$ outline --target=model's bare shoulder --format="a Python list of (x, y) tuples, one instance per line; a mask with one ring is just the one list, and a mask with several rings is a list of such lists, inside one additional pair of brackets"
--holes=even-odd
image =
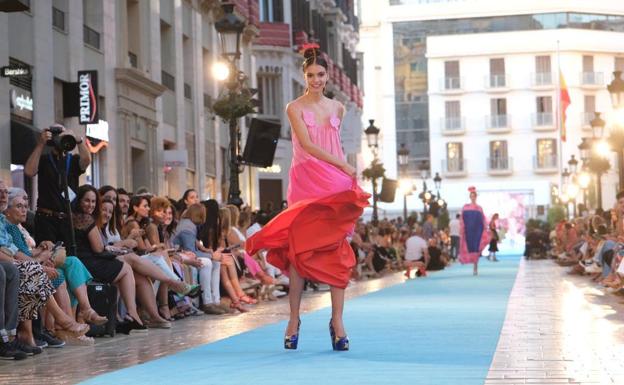
[(332, 104), (332, 110), (335, 111), (336, 111), (336, 115), (342, 119), (344, 116), (346, 112), (346, 109), (344, 105), (340, 102), (336, 100), (331, 100)]

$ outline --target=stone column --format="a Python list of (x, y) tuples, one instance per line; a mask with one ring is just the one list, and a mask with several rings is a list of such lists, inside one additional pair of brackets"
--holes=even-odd
[[(175, 96), (177, 116), (175, 131), (176, 149), (181, 150), (186, 149), (185, 123), (184, 84), (184, 69), (182, 37), (183, 32), (182, 19), (182, 0), (174, 0), (174, 9), (173, 24), (175, 67), (174, 73), (175, 77)], [(175, 199), (180, 198), (186, 187), (186, 169), (182, 167), (175, 168), (170, 172), (168, 177), (171, 182), (169, 192), (170, 196)]]
[[(163, 151), (164, 147), (163, 118), (163, 100), (162, 96), (155, 99), (156, 115), (153, 130), (154, 139), (148, 148), (150, 152), (150, 158), (152, 159), (154, 171), (152, 175), (154, 180), (151, 187), (156, 194), (163, 195), (165, 191), (165, 175), (163, 169)], [(150, 46), (149, 55), (149, 66), (150, 78), (156, 82), (162, 83), (161, 41), (160, 34), (160, 0), (150, 0), (149, 37), (149, 42)]]
[[(10, 138), (10, 112), (9, 89), (9, 78), (0, 78), (0, 138)], [(11, 160), (11, 140), (2, 140), (0, 143), (0, 177), (5, 183), (10, 184), (11, 176), (10, 170)], [(0, 39), (0, 66), (5, 66), (9, 64), (9, 38)], [(0, 36), (9, 36), (8, 17), (8, 13), (0, 13)]]
[(117, 36), (119, 36), (119, 40), (116, 45), (117, 51), (117, 67), (129, 67), (128, 48), (128, 42), (127, 38), (128, 34), (127, 19), (128, 18), (127, 11), (127, 0), (116, 0), (117, 8)]
[[(83, 37), (84, 33), (83, 28), (84, 23), (83, 16), (83, 0), (69, 0), (68, 3), (67, 21), (68, 41), (69, 57), (68, 55), (69, 77), (70, 81), (78, 82), (77, 71), (82, 70), (92, 69), (84, 67), (84, 41)], [(64, 118), (64, 125), (68, 128), (74, 131), (77, 137), (85, 137), (86, 126), (79, 124), (79, 117)], [(85, 176), (81, 177), (81, 184), (86, 182)], [(101, 83), (100, 79), (97, 83)], [(93, 176), (93, 169), (91, 173)]]
[(206, 155), (205, 150), (206, 134), (203, 96), (204, 74), (203, 51), (202, 16), (198, 9), (193, 8), (192, 13), (192, 24), (191, 28), (193, 71), (192, 87), (193, 107), (193, 115), (195, 139), (196, 164), (194, 167), (196, 171), (195, 182), (197, 190), (201, 198), (205, 198), (204, 189), (206, 182)]
[(104, 73), (99, 74), (99, 85), (105, 98), (105, 115), (109, 124), (109, 146), (100, 151), (102, 165), (101, 169), (101, 181), (102, 185), (111, 185), (116, 187), (122, 185), (123, 177), (122, 168), (128, 167), (127, 163), (123, 163), (120, 158), (126, 150), (125, 143), (121, 139), (121, 121), (117, 113), (118, 105), (117, 82), (115, 76), (115, 69), (119, 63), (119, 53), (117, 46), (118, 26), (116, 22), (116, 15), (119, 10), (117, 7), (118, 2), (112, 1), (102, 2), (102, 21), (101, 48), (104, 54)]
[(31, 6), (34, 19), (33, 24), (34, 29), (33, 34), (34, 61), (33, 86), (33, 100), (34, 106), (33, 125), (38, 128), (47, 127), (54, 122), (54, 88), (52, 59), (54, 55), (53, 48), (52, 15), (52, 8), (49, 2), (41, 1), (32, 1)]

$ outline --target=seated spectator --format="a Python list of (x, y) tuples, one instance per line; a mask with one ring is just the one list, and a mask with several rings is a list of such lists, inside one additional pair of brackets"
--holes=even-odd
[(182, 215), (187, 208), (191, 205), (200, 203), (199, 195), (195, 189), (189, 189), (184, 192), (182, 197), (176, 204), (176, 208), (178, 212)]
[(411, 278), (410, 274), (412, 269), (414, 268), (418, 269), (418, 273), (422, 276), (426, 276), (426, 269), (429, 261), (428, 246), (427, 242), (423, 237), (422, 229), (419, 225), (415, 225), (411, 235), (406, 242), (405, 262), (404, 263), (406, 269), (405, 276), (409, 279)]
[[(231, 300), (230, 309), (245, 312), (250, 311), (241, 302), (241, 298), (244, 294), (239, 283), (234, 259), (231, 253), (225, 247), (225, 238), (224, 229), (229, 227), (229, 223), (223, 224), (223, 219), (217, 201), (211, 199), (207, 201), (202, 202), (206, 210), (206, 221), (200, 228), (198, 235), (199, 239), (198, 250), (208, 253), (217, 251), (221, 253), (220, 279), (221, 283)], [(229, 217), (229, 209), (227, 212)]]
[(88, 185), (83, 185), (78, 190), (73, 209), (75, 234), (77, 249), (77, 255), (97, 282), (114, 284), (118, 288), (128, 313), (128, 319), (124, 320), (121, 330), (128, 333), (132, 330), (145, 331), (146, 329), (141, 320), (136, 307), (136, 294), (134, 274), (130, 265), (117, 259), (114, 253), (106, 251), (101, 232), (97, 225), (100, 207), (99, 196), (94, 188)]
[(244, 247), (246, 240), (244, 233), (249, 225), (250, 217), (243, 225), (242, 229), (238, 227), (240, 224), (241, 213), (238, 207), (234, 205), (226, 205), (230, 212), (231, 222), (230, 229), (226, 236), (228, 244), (235, 246), (232, 252), (242, 263), (251, 276), (258, 279), (262, 282), (263, 286), (261, 290), (264, 293), (273, 288), (268, 287), (275, 284), (275, 280), (271, 277), (260, 267), (259, 263), (245, 252)]
[(426, 266), (426, 270), (431, 271), (436, 271), (444, 269), (448, 265), (448, 261), (447, 256), (443, 255), (442, 250), (438, 245), (438, 243), (435, 238), (431, 238), (428, 242), (428, 246), (427, 250), (429, 257), (429, 261)]
[[(76, 323), (73, 319), (63, 312), (53, 297), (55, 291), (48, 275), (55, 277), (57, 272), (52, 268), (44, 268), (43, 264), (50, 259), (52, 245), (48, 242), (43, 242), (33, 254), (34, 258), (27, 255), (20, 251), (13, 241), (12, 237), (8, 231), (10, 224), (17, 225), (15, 211), (20, 210), (25, 218), (26, 206), (21, 200), (18, 208), (16, 201), (19, 197), (10, 202), (5, 194), (7, 190), (4, 182), (0, 180), (0, 188), (3, 192), (0, 206), (0, 238), (4, 244), (2, 251), (12, 257), (19, 271), (18, 308), (19, 317), (18, 332), (18, 338), (14, 340), (13, 348), (29, 355), (40, 354), (43, 350), (35, 344), (31, 321), (38, 318), (39, 312), (44, 308), (53, 316), (59, 331), (64, 331), (74, 336), (84, 335), (89, 329), (89, 325)], [(7, 213), (16, 223), (10, 223), (5, 216)]]
[(197, 232), (197, 227), (206, 222), (206, 211), (204, 206), (200, 204), (191, 204), (182, 215), (172, 239), (172, 243), (180, 246), (181, 249), (190, 253), (182, 256), (182, 260), (193, 267), (199, 276), (199, 280), (202, 290), (201, 299), (202, 301), (201, 310), (208, 314), (213, 314), (217, 315), (226, 313), (220, 306), (220, 295), (219, 291), (220, 279), (220, 266), (222, 258), (222, 254), (220, 249), (213, 251), (203, 251), (198, 247)]
[(0, 359), (7, 360), (20, 360), (25, 359), (28, 355), (15, 346), (16, 342), (18, 319), (18, 298), (20, 279), (18, 269), (13, 262), (13, 256), (18, 250), (13, 244), (10, 236), (6, 231), (6, 223), (3, 219), (2, 209), (7, 205), (8, 191), (4, 183), (0, 179), (0, 287), (4, 288), (4, 291), (0, 291), (0, 309), (3, 309), (0, 315)]
[[(162, 285), (166, 285), (181, 295), (187, 295), (193, 292), (198, 292), (199, 288), (184, 283), (173, 271), (171, 267), (164, 259), (169, 257), (163, 244), (159, 243), (154, 245), (150, 243), (146, 230), (150, 223), (149, 215), (150, 211), (149, 200), (147, 196), (134, 196), (131, 201), (127, 220), (121, 232), (122, 239), (132, 238), (137, 241), (136, 250), (140, 255), (133, 253), (122, 254), (117, 257), (132, 266), (137, 286), (137, 295), (140, 302), (150, 317), (150, 327), (157, 328), (171, 328), (170, 322), (164, 319), (159, 313), (150, 279), (157, 281)], [(136, 237), (137, 232), (140, 236)]]
[[(231, 299), (239, 301), (248, 304), (256, 304), (257, 300), (252, 298), (245, 294), (240, 284), (240, 279), (243, 275), (244, 265), (240, 264), (235, 254), (239, 249), (243, 248), (243, 244), (230, 242), (232, 239), (228, 237), (232, 227), (232, 220), (230, 210), (226, 207), (219, 208), (219, 215), (221, 223), (221, 246), (225, 247), (224, 252), (224, 260), (221, 267), (221, 281)], [(230, 252), (225, 254), (228, 250)]]
[(122, 224), (124, 223), (126, 218), (128, 214), (130, 202), (131, 195), (127, 191), (122, 188), (117, 188), (117, 199), (118, 205), (121, 216), (120, 220)]
[[(66, 314), (73, 315), (73, 308), (79, 305), (81, 309), (78, 313), (78, 318), (92, 324), (101, 325), (107, 322), (107, 318), (97, 314), (91, 306), (87, 294), (86, 283), (92, 279), (91, 275), (79, 259), (74, 256), (66, 256), (65, 247), (59, 247), (54, 250), (51, 257), (44, 265), (47, 269), (56, 268), (57, 276), (52, 282), (54, 287), (57, 291), (55, 295), (57, 301)], [(5, 214), (8, 222), (7, 231), (12, 236), (13, 242), (20, 251), (30, 257), (34, 257), (33, 251), (41, 253), (41, 248), (34, 249), (27, 244), (25, 237), (31, 237), (28, 233), (24, 234), (18, 226), (26, 220), (25, 210), (27, 204), (20, 192), (16, 190), (16, 194), (9, 194), (9, 204)], [(73, 295), (71, 299), (67, 291), (68, 286)]]

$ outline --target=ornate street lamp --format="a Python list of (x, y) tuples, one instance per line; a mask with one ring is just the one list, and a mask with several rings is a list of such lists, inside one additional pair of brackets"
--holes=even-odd
[(603, 137), (605, 125), (606, 125), (605, 121), (601, 118), (601, 112), (594, 112), (595, 116), (590, 122), (590, 124), (592, 128), (592, 134), (594, 139)]
[(568, 162), (569, 167), (572, 174), (576, 174), (577, 170), (578, 162), (575, 158), (575, 155), (571, 155), (571, 157), (569, 161)]
[(582, 171), (578, 176), (577, 181), (578, 179), (579, 187), (581, 188), (583, 196), (583, 204), (586, 208), (587, 206), (587, 191), (591, 181), (591, 177), (590, 174), (585, 171)]
[(373, 151), (376, 158), (376, 151), (378, 147), (378, 137), (380, 130), (378, 127), (374, 126), (374, 119), (370, 119), (369, 122), (369, 126), (365, 129), (365, 133), (367, 138), (368, 146)]
[(562, 175), (565, 184), (568, 180), (571, 174), (568, 170), (568, 168), (564, 168), (564, 169), (561, 175)]
[[(222, 63), (219, 76), (227, 80), (228, 96), (230, 104), (234, 104), (235, 99), (240, 95), (241, 82), (245, 77), (243, 73), (237, 69), (236, 61), (241, 57), (240, 44), (241, 36), (246, 26), (245, 21), (237, 16), (234, 12), (234, 4), (227, 3), (222, 5), (224, 15), (215, 22), (215, 28), (219, 35), (221, 46), (221, 54), (227, 63), (228, 71), (226, 72)], [(229, 117), (229, 124), (230, 148), (230, 179), (228, 197), (228, 203), (236, 205), (239, 207), (242, 205), (241, 192), (239, 186), (240, 161), (239, 160), (240, 134), (236, 117)]]
[(434, 178), (433, 177), (434, 184), (439, 196), (439, 191), (441, 187), (442, 179), (439, 174), (440, 173), (436, 172)]
[(378, 214), (377, 203), (378, 199), (377, 190), (377, 179), (384, 176), (385, 170), (382, 164), (380, 164), (377, 158), (378, 142), (378, 137), (380, 130), (378, 127), (374, 126), (374, 119), (369, 119), (369, 127), (366, 128), (364, 132), (367, 138), (368, 146), (373, 153), (374, 158), (369, 168), (363, 171), (363, 176), (372, 181), (373, 203), (372, 221), (374, 225), (378, 225)]
[(220, 19), (215, 22), (215, 28), (219, 35), (221, 47), (221, 53), (223, 57), (230, 61), (235, 61), (239, 59), (241, 55), (240, 44), (241, 37), (246, 25), (245, 21), (237, 16), (234, 12), (235, 5), (231, 3), (226, 3), (221, 5), (224, 14)]
[(624, 145), (624, 129), (622, 120), (624, 117), (624, 82), (621, 78), (621, 71), (613, 71), (614, 79), (607, 87), (611, 97), (613, 108), (615, 112), (615, 117), (609, 138), (611, 149), (617, 153), (618, 157), (619, 185), (620, 190), (624, 190), (624, 155), (623, 151)]
[(614, 78), (612, 81), (607, 87), (611, 97), (613, 107), (616, 111), (624, 108), (624, 80), (621, 79), (622, 71), (613, 71)]
[(591, 142), (590, 144), (591, 139), (589, 138), (582, 138), (582, 142), (578, 145), (578, 147), (581, 157), (581, 159), (584, 165), (586, 164), (589, 159), (591, 155)]

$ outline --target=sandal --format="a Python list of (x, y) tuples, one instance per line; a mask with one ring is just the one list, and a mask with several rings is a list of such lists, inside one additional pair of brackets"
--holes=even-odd
[(84, 335), (89, 331), (90, 327), (89, 325), (76, 322), (72, 320), (64, 323), (57, 322), (60, 327), (59, 331), (64, 331), (68, 334), (77, 337)]
[[(171, 322), (172, 320), (173, 322), (174, 318), (172, 318), (170, 313), (169, 310), (169, 305), (168, 303), (158, 304), (158, 312), (161, 317), (167, 321)], [(167, 309), (167, 313), (169, 313), (169, 316), (160, 310), (164, 308)]]
[(246, 304), (257, 304), (258, 302), (258, 300), (252, 298), (247, 295), (244, 295), (239, 298), (240, 302), (242, 302)]
[(249, 312), (249, 309), (245, 308), (240, 302), (231, 302), (230, 307), (230, 309), (237, 310), (242, 313)]
[(100, 316), (94, 309), (90, 308), (89, 309), (79, 312), (79, 313), (78, 317), (84, 320), (84, 322), (95, 325), (102, 325), (108, 322), (108, 318), (103, 316)]

